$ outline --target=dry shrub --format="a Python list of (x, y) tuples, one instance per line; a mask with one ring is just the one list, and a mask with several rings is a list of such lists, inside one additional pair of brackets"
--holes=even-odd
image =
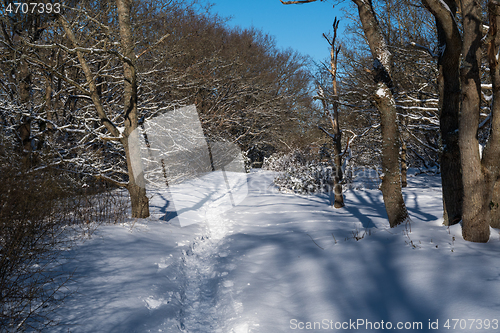
[(331, 162), (324, 162), (319, 160), (319, 156), (310, 152), (306, 152), (299, 150), (295, 150), (287, 154), (275, 154), (264, 160), (263, 168), (269, 170), (277, 172), (274, 183), (282, 192), (290, 192), (302, 194), (320, 193), (324, 192), (329, 193), (333, 190), (333, 180), (335, 172)]
[(85, 234), (90, 235), (99, 223), (110, 222), (118, 222), (125, 217), (127, 206), (123, 193), (99, 183), (93, 182), (82, 183), (78, 176), (70, 176), (64, 172), (47, 168), (39, 170), (24, 170), (22, 159), (15, 151), (6, 151), (6, 147), (0, 147), (0, 332), (44, 331), (58, 324), (53, 319), (52, 313), (62, 304), (65, 298), (69, 295), (65, 285), (72, 277), (73, 273), (65, 270), (63, 264), (69, 258), (63, 258), (62, 254), (71, 248), (72, 244)]
[(127, 212), (130, 206), (129, 196), (127, 191), (123, 189), (114, 187), (108, 183), (95, 181), (91, 179), (87, 179), (81, 186), (80, 190), (69, 198), (69, 205), (74, 206), (72, 217), (72, 224), (78, 226), (86, 236), (91, 236), (98, 226), (104, 223), (112, 223), (114, 224), (123, 222), (127, 216)]
[(30, 329), (39, 331), (54, 324), (50, 318), (50, 313), (55, 310), (64, 298), (64, 285), (71, 277), (71, 273), (62, 271), (59, 260), (62, 249), (68, 246), (64, 236), (66, 228), (64, 221), (68, 211), (58, 209), (56, 202), (65, 192), (55, 185), (52, 175), (42, 172), (24, 172), (5, 163), (1, 167), (0, 186), (0, 314), (0, 331), (16, 332)]

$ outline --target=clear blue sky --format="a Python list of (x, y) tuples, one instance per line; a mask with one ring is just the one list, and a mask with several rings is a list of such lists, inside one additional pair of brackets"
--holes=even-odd
[[(283, 48), (292, 48), (303, 54), (309, 55), (316, 61), (322, 61), (329, 58), (329, 45), (321, 35), (332, 30), (332, 24), (335, 17), (341, 18), (342, 13), (338, 7), (333, 8), (333, 4), (339, 2), (334, 0), (297, 5), (284, 5), (278, 0), (208, 0), (215, 5), (211, 11), (224, 17), (233, 16), (228, 25), (246, 28), (254, 27), (275, 37), (278, 47)], [(339, 34), (342, 29), (342, 21), (339, 28)]]

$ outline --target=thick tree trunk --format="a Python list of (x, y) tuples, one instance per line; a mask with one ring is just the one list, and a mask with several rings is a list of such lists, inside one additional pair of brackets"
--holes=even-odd
[(384, 201), (389, 220), (390, 226), (394, 227), (408, 219), (408, 215), (402, 194), (399, 158), (399, 141), (397, 127), (397, 117), (395, 103), (390, 90), (384, 83), (378, 83), (378, 89), (375, 95), (375, 99), (381, 118), (382, 144), (382, 167), (383, 173), (381, 189), (383, 194)]
[[(446, 0), (442, 2), (438, 0), (423, 0), (424, 4), (435, 17), (438, 36), (439, 49), (443, 51), (439, 53), (438, 65), (439, 73), (438, 81), (440, 104), (440, 126), (443, 149), (441, 156), (441, 177), (442, 181), (444, 220), (444, 225), (452, 225), (461, 221), (463, 192), (462, 173), (460, 158), (460, 151), (458, 143), (458, 134), (461, 90), (460, 85), (460, 59), (462, 42), (456, 19), (457, 4), (455, 0)], [(444, 3), (449, 9), (445, 8)]]
[(132, 0), (116, 0), (120, 30), (121, 44), (124, 56), (128, 59), (123, 59), (124, 74), (125, 78), (124, 87), (124, 108), (125, 128), (122, 141), (124, 145), (126, 153), (129, 178), (129, 183), (127, 187), (131, 198), (132, 210), (132, 217), (137, 218), (144, 218), (149, 216), (149, 200), (146, 194), (144, 175), (141, 168), (140, 155), (135, 142), (130, 142), (129, 138), (135, 141), (137, 135), (138, 119), (137, 99), (138, 99), (136, 66), (136, 56), (134, 52), (134, 43), (130, 16), (132, 4)]
[(463, 20), (463, 65), (461, 71), (462, 94), (461, 103), (461, 114), (459, 126), (459, 143), (461, 158), (464, 189), (462, 223), (462, 235), (465, 240), (476, 242), (488, 242), (490, 234), (489, 229), (490, 215), (488, 198), (487, 181), (481, 163), (477, 136), (479, 121), (480, 89), (481, 33), (482, 29), (481, 4), (474, 0), (462, 0), (461, 5)]
[(133, 218), (144, 218), (149, 216), (149, 200), (146, 194), (146, 190), (143, 171), (140, 159), (140, 153), (138, 132), (135, 131), (129, 135), (127, 140), (122, 140), (126, 154), (127, 166), (129, 177), (129, 181), (126, 187), (130, 195), (132, 215)]
[(388, 217), (390, 226), (394, 227), (410, 218), (409, 217), (402, 194), (399, 155), (399, 142), (397, 126), (397, 117), (395, 100), (392, 94), (391, 56), (386, 43), (380, 31), (380, 28), (373, 9), (371, 1), (363, 0), (353, 0), (357, 5), (365, 36), (368, 42), (374, 61), (374, 77), (377, 83), (377, 90), (374, 97), (381, 117), (382, 143), (382, 167), (384, 175), (381, 188)]
[(138, 186), (134, 184), (129, 184), (127, 187), (131, 199), (132, 215), (133, 218), (144, 218), (150, 216), (149, 209), (149, 200), (146, 194), (146, 190), (144, 187)]
[(488, 58), (493, 91), (492, 114), (492, 119), (490, 136), (487, 144), (483, 152), (482, 164), (484, 169), (487, 183), (488, 197), (487, 202), (490, 209), (490, 219), (489, 224), (493, 227), (500, 228), (500, 69), (498, 55), (500, 44), (500, 36), (499, 32), (500, 24), (500, 5), (496, 2), (490, 0), (488, 7), (490, 26), (488, 34), (489, 41), (488, 46)]
[[(442, 50), (438, 60), (439, 76), (438, 82), (440, 97), (440, 126), (443, 148), (441, 156), (441, 171), (444, 215), (443, 216), (445, 225), (452, 225), (457, 223), (461, 220), (462, 214), (463, 186), (462, 179), (462, 171), (460, 162), (460, 151), (458, 143), (458, 134), (460, 103), (460, 74), (459, 69), (460, 61), (461, 39), (455, 23), (448, 38), (440, 21), (436, 19), (438, 34), (439, 45)], [(449, 6), (452, 13), (456, 13), (456, 5), (454, 1), (446, 0), (447, 5)]]

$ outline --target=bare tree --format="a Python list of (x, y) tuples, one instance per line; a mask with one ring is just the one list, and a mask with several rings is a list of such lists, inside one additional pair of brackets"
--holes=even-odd
[(500, 117), (500, 71), (499, 60), (497, 55), (500, 50), (500, 4), (496, 1), (492, 0), (488, 2), (488, 11), (490, 27), (488, 33), (489, 40), (487, 57), (488, 59), (493, 92), (493, 101), (491, 107), (491, 123), (490, 136), (487, 144), (483, 152), (482, 162), (486, 184), (485, 185), (488, 198), (483, 204), (488, 204), (490, 211), (489, 221), (486, 213), (486, 219), (492, 227), (500, 227), (500, 170)]
[(481, 89), (480, 74), (482, 26), (481, 7), (479, 3), (469, 0), (465, 0), (460, 3), (463, 17), (463, 38), (462, 51), (464, 64), (461, 75), (462, 96), (461, 101), (461, 114), (459, 126), (459, 144), (460, 148), (464, 187), (463, 216), (462, 234), (466, 240), (484, 242), (489, 240), (489, 219), (485, 219), (489, 211), (487, 200), (487, 194), (485, 174), (482, 168), (477, 136), (479, 120), (480, 93)]
[(499, 176), (500, 144), (500, 72), (497, 56), (500, 44), (500, 37), (498, 30), (500, 23), (499, 3), (489, 0), (488, 9), (490, 21), (490, 27), (488, 33), (488, 59), (493, 90), (492, 121), (490, 136), (481, 158), (479, 150), (479, 143), (477, 138), (479, 123), (479, 110), (481, 94), (480, 68), (481, 58), (482, 22), (482, 11), (481, 4), (470, 0), (462, 0), (461, 5), (463, 20), (463, 40), (462, 51), (464, 64), (461, 76), (462, 95), (461, 104), (461, 114), (459, 126), (459, 142), (463, 174), (464, 191), (463, 206), (463, 218), (462, 232), (464, 239), (476, 242), (487, 242), (490, 234), (489, 227), (491, 219), (490, 205), (493, 194), (494, 185)]
[[(390, 226), (394, 227), (403, 222), (409, 219), (409, 217), (402, 194), (399, 154), (399, 143), (396, 106), (392, 91), (393, 86), (391, 64), (391, 56), (385, 40), (380, 30), (378, 22), (371, 1), (352, 0), (357, 5), (359, 15), (363, 28), (364, 34), (370, 48), (372, 56), (374, 60), (373, 67), (373, 75), (377, 85), (377, 89), (374, 95), (374, 99), (380, 114), (381, 119), (382, 141), (382, 160), (383, 178), (381, 187), (388, 216)], [(284, 4), (292, 4), (314, 2), (312, 1), (287, 1), (279, 0)]]
[(336, 17), (333, 24), (333, 36), (331, 39), (323, 33), (324, 37), (330, 45), (330, 68), (326, 68), (330, 74), (332, 86), (331, 98), (332, 109), (328, 109), (327, 97), (325, 96), (323, 88), (319, 86), (318, 96), (322, 102), (324, 110), (328, 113), (334, 134), (330, 134), (325, 128), (320, 127), (326, 134), (332, 138), (333, 142), (333, 157), (335, 169), (334, 180), (334, 207), (339, 208), (344, 207), (344, 203), (341, 182), (343, 178), (342, 165), (342, 148), (341, 144), (342, 136), (342, 132), (339, 126), (339, 99), (337, 87), (337, 67), (338, 57), (341, 47), (336, 45), (337, 39), (337, 33), (339, 22)]
[(133, 217), (149, 217), (149, 201), (146, 195), (146, 191), (143, 172), (140, 168), (134, 167), (137, 162), (133, 160), (141, 158), (138, 148), (138, 141), (133, 143), (133, 139), (138, 140), (138, 135), (136, 130), (138, 126), (138, 111), (137, 106), (138, 96), (137, 83), (136, 56), (134, 52), (134, 39), (132, 33), (131, 19), (130, 18), (133, 0), (116, 0), (121, 41), (124, 56), (122, 60), (124, 70), (125, 86), (123, 99), (124, 105), (125, 130), (123, 132), (121, 141), (124, 146), (127, 159), (127, 167), (129, 174), (129, 181), (127, 188), (131, 196), (132, 212)]
[(444, 224), (449, 225), (458, 223), (462, 217), (462, 201), (464, 193), (462, 181), (462, 170), (460, 162), (460, 151), (458, 143), (458, 123), (460, 107), (460, 75), (459, 71), (462, 42), (456, 17), (457, 5), (454, 0), (445, 0), (445, 2), (434, 0), (423, 0), (424, 4), (435, 17), (439, 43), (438, 64), (439, 74), (438, 83), (440, 99), (440, 126), (443, 148), (441, 156), (441, 173), (443, 194)]
[[(392, 55), (393, 94), (396, 104), (401, 145), (401, 166), (402, 186), (405, 186), (405, 167), (420, 167), (429, 168), (435, 166), (439, 163), (440, 146), (439, 141), (439, 121), (436, 55), (437, 42), (435, 42), (434, 19), (426, 9), (409, 4), (405, 1), (382, 0), (376, 4), (377, 16), (383, 36)], [(346, 133), (354, 132), (363, 133), (369, 128), (373, 129), (350, 145), (353, 151), (353, 161), (359, 164), (370, 165), (381, 163), (381, 152), (375, 143), (380, 142), (380, 118), (372, 97), (375, 87), (371, 70), (372, 58), (358, 17), (351, 8), (345, 13), (352, 23), (346, 26), (344, 34), (347, 41), (341, 53), (340, 74), (342, 84), (340, 88), (340, 102), (342, 107), (350, 112), (345, 112), (341, 125)]]
[[(472, 0), (464, 0), (460, 2), (462, 34), (460, 34), (459, 22), (456, 13), (459, 5), (454, 0), (442, 1), (424, 0), (426, 6), (436, 18), (440, 47), (440, 92), (442, 100), (441, 126), (444, 143), (451, 145), (444, 150), (443, 158), (449, 169), (443, 169), (443, 197), (445, 205), (445, 216), (449, 224), (458, 222), (461, 213), (463, 238), (467, 240), (477, 242), (487, 242), (490, 236), (489, 227), (497, 222), (492, 219), (498, 214), (496, 204), (493, 200), (498, 200), (498, 186), (500, 151), (500, 71), (497, 57), (500, 45), (500, 37), (498, 30), (500, 23), (500, 16), (499, 4), (495, 1), (488, 1), (489, 28), (486, 36), (483, 40), (483, 11), (480, 3)], [(493, 94), (491, 108), (491, 126), (488, 140), (481, 157), (478, 138), (480, 126), (482, 47), (485, 43), (487, 47), (487, 57)], [(460, 157), (462, 172), (463, 191), (457, 178), (459, 170), (452, 160)], [(445, 194), (445, 179), (447, 188)], [(456, 147), (457, 142), (460, 152)]]
[[(125, 128), (122, 132), (118, 128), (109, 118), (104, 109), (94, 75), (84, 56), (84, 49), (80, 47), (80, 44), (69, 23), (63, 15), (58, 15), (58, 19), (72, 45), (85, 76), (89, 89), (80, 88), (91, 98), (101, 122), (112, 135), (110, 139), (120, 141), (124, 148), (126, 156), (128, 174), (129, 178), (128, 183), (124, 185), (129, 192), (131, 200), (132, 212), (132, 217), (139, 218), (144, 218), (149, 216), (149, 207), (147, 198), (143, 173), (134, 166), (140, 165), (140, 154), (133, 152), (139, 148), (134, 146), (138, 143), (133, 143), (134, 138), (133, 135), (137, 136), (137, 132), (133, 132), (137, 127), (138, 122), (137, 103), (137, 78), (135, 66), (136, 58), (133, 49), (134, 42), (133, 41), (130, 17), (132, 0), (117, 0), (116, 5), (117, 5), (119, 28), (122, 50), (123, 54), (114, 52), (121, 60), (123, 64), (124, 78), (123, 109), (124, 124)], [(86, 52), (94, 52), (87, 49)]]

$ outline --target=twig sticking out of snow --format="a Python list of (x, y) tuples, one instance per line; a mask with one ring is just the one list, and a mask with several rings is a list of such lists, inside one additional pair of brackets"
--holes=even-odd
[(316, 243), (312, 237), (308, 234), (307, 235), (309, 236), (316, 246), (317, 246), (321, 249), (324, 250), (324, 248), (323, 248)]

